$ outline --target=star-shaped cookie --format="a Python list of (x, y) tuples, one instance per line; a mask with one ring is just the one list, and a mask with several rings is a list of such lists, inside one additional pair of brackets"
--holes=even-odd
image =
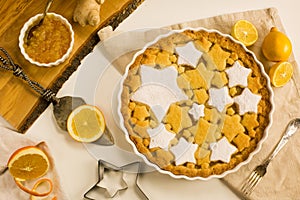
[(184, 138), (180, 138), (178, 144), (170, 148), (170, 151), (174, 154), (175, 158), (175, 164), (178, 165), (188, 162), (196, 163), (195, 157), (194, 155), (198, 147), (198, 145), (187, 142)]
[(150, 144), (149, 148), (152, 148), (159, 147), (163, 149), (167, 149), (170, 142), (175, 136), (175, 134), (170, 132), (165, 128), (164, 124), (161, 123), (159, 126), (153, 129), (149, 128), (147, 131), (151, 139), (150, 140)]
[(229, 84), (228, 82), (229, 87), (238, 86), (242, 86), (247, 87), (248, 83), (247, 79), (252, 70), (242, 66), (237, 60), (233, 65), (233, 66), (225, 70), (229, 78)]
[[(178, 86), (177, 83), (177, 75), (178, 73), (175, 67), (171, 66), (160, 70), (150, 67), (143, 65), (140, 70), (141, 76), (142, 85), (135, 91), (131, 97), (132, 100), (140, 102), (148, 105), (152, 110), (158, 119), (161, 119), (165, 114), (172, 103), (177, 102), (183, 100), (187, 100), (188, 98)], [(156, 107), (155, 110), (151, 108)]]
[(196, 104), (198, 103), (193, 103), (192, 107), (189, 111), (188, 113), (192, 115), (194, 120), (199, 120), (199, 118), (204, 116), (205, 115), (204, 112), (205, 106), (201, 104), (202, 105)]
[(210, 160), (213, 161), (222, 161), (228, 163), (229, 163), (231, 156), (231, 155), (237, 151), (237, 149), (235, 146), (228, 142), (227, 138), (226, 137), (222, 137), (218, 142), (214, 142), (210, 144), (210, 148), (212, 152), (211, 155)]
[(252, 112), (257, 113), (257, 108), (259, 101), (260, 103), (261, 97), (262, 96), (253, 93), (247, 88), (245, 88), (241, 94), (241, 95), (234, 97), (234, 102), (236, 102), (238, 104), (239, 112), (240, 115), (243, 115), (248, 112)]
[(189, 42), (184, 46), (180, 47), (176, 47), (175, 50), (179, 57), (178, 58), (178, 65), (189, 65), (193, 67), (194, 68), (196, 68), (198, 64), (199, 60), (201, 57), (203, 53), (195, 48), (193, 42)]
[(233, 103), (233, 99), (229, 96), (228, 89), (227, 87), (223, 87), (219, 89), (217, 88), (210, 88), (209, 91), (209, 99), (208, 104), (216, 108), (219, 112), (223, 112), (225, 107)]

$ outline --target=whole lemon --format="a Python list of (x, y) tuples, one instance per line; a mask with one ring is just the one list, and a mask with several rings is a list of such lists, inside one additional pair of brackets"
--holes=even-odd
[(272, 27), (270, 31), (264, 39), (263, 43), (262, 44), (262, 51), (265, 57), (270, 61), (278, 62), (279, 61), (287, 61), (292, 51), (292, 46), (291, 42), (287, 36), (283, 33), (279, 31), (276, 27)]

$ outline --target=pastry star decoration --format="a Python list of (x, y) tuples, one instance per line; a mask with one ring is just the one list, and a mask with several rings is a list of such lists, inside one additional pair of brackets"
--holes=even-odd
[(192, 66), (194, 68), (196, 68), (199, 61), (203, 53), (195, 48), (193, 42), (189, 42), (184, 46), (180, 47), (176, 47), (175, 50), (179, 56), (178, 61), (178, 65), (184, 64)]
[(228, 88), (226, 87), (224, 87), (219, 89), (217, 88), (210, 88), (209, 91), (209, 99), (208, 104), (215, 107), (219, 112), (223, 112), (224, 108), (228, 105), (233, 103), (233, 99), (229, 96), (228, 92)]
[(257, 113), (257, 106), (260, 100), (261, 100), (261, 96), (256, 94), (254, 94), (247, 88), (245, 88), (242, 93), (241, 95), (234, 97), (234, 101), (238, 104), (239, 110), (239, 114), (242, 115), (243, 115), (248, 112), (253, 112)]
[(167, 149), (170, 141), (175, 137), (175, 134), (170, 132), (165, 128), (164, 124), (161, 123), (159, 126), (153, 129), (150, 128), (146, 130), (151, 138), (150, 143), (149, 149), (150, 148), (152, 148), (159, 147), (163, 149)]
[(198, 145), (187, 142), (184, 138), (180, 138), (178, 144), (170, 148), (170, 151), (174, 154), (175, 158), (175, 164), (178, 165), (188, 162), (196, 163), (195, 157), (194, 155), (198, 147)]
[(222, 161), (228, 163), (229, 163), (231, 156), (231, 155), (237, 151), (237, 149), (235, 146), (228, 142), (227, 138), (225, 137), (224, 137), (217, 142), (210, 143), (210, 148), (212, 152), (210, 158), (211, 161)]
[(202, 105), (196, 104), (198, 103), (193, 103), (192, 108), (188, 111), (190, 115), (191, 114), (193, 116), (194, 120), (198, 120), (199, 118), (204, 116), (205, 114), (204, 115), (204, 110), (205, 106), (201, 104)]
[(140, 102), (148, 105), (152, 110), (159, 121), (164, 117), (168, 109), (171, 104), (183, 100), (187, 100), (188, 98), (178, 86), (177, 83), (177, 77), (178, 73), (175, 67), (173, 66), (168, 67), (161, 70), (155, 69), (155, 68), (142, 65), (140, 69), (141, 80), (142, 82), (141, 86), (131, 97), (132, 100)]
[(237, 60), (232, 67), (226, 70), (225, 70), (229, 78), (229, 87), (232, 87), (238, 85), (242, 86), (247, 87), (248, 83), (247, 81), (248, 77), (252, 70), (242, 66)]

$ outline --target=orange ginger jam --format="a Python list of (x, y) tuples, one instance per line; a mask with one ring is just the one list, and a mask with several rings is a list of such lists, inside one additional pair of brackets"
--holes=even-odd
[(29, 39), (28, 43), (24, 42), (24, 48), (29, 57), (34, 60), (41, 63), (49, 63), (54, 62), (60, 59), (67, 51), (70, 46), (71, 42), (71, 33), (68, 27), (58, 18), (52, 15), (47, 15), (44, 19), (43, 23), (31, 33), (33, 36)]

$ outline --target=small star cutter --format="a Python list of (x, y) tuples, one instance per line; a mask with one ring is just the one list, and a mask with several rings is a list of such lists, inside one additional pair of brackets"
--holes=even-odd
[[(86, 192), (84, 194), (84, 198), (90, 200), (99, 200), (93, 198), (89, 196), (89, 194), (98, 189), (103, 189), (99, 191), (104, 191), (106, 196), (105, 199), (109, 198), (111, 199), (115, 197), (119, 192), (124, 191), (128, 189), (128, 185), (124, 179), (124, 175), (123, 173), (124, 171), (128, 171), (132, 172), (132, 168), (136, 167), (138, 168), (136, 174), (135, 181), (135, 185), (138, 191), (140, 198), (146, 200), (150, 200), (149, 199), (145, 193), (144, 193), (139, 184), (139, 177), (141, 174), (141, 164), (140, 162), (136, 162), (130, 163), (120, 167), (118, 167), (112, 164), (102, 160), (98, 160), (98, 179), (97, 183), (93, 186)], [(122, 177), (120, 181), (122, 182), (122, 187), (119, 188), (112, 193), (109, 193), (110, 190), (114, 190), (111, 188), (109, 188), (101, 185), (101, 181), (105, 180), (104, 179), (105, 173), (109, 173), (111, 172), (115, 173), (119, 173), (123, 176)]]

